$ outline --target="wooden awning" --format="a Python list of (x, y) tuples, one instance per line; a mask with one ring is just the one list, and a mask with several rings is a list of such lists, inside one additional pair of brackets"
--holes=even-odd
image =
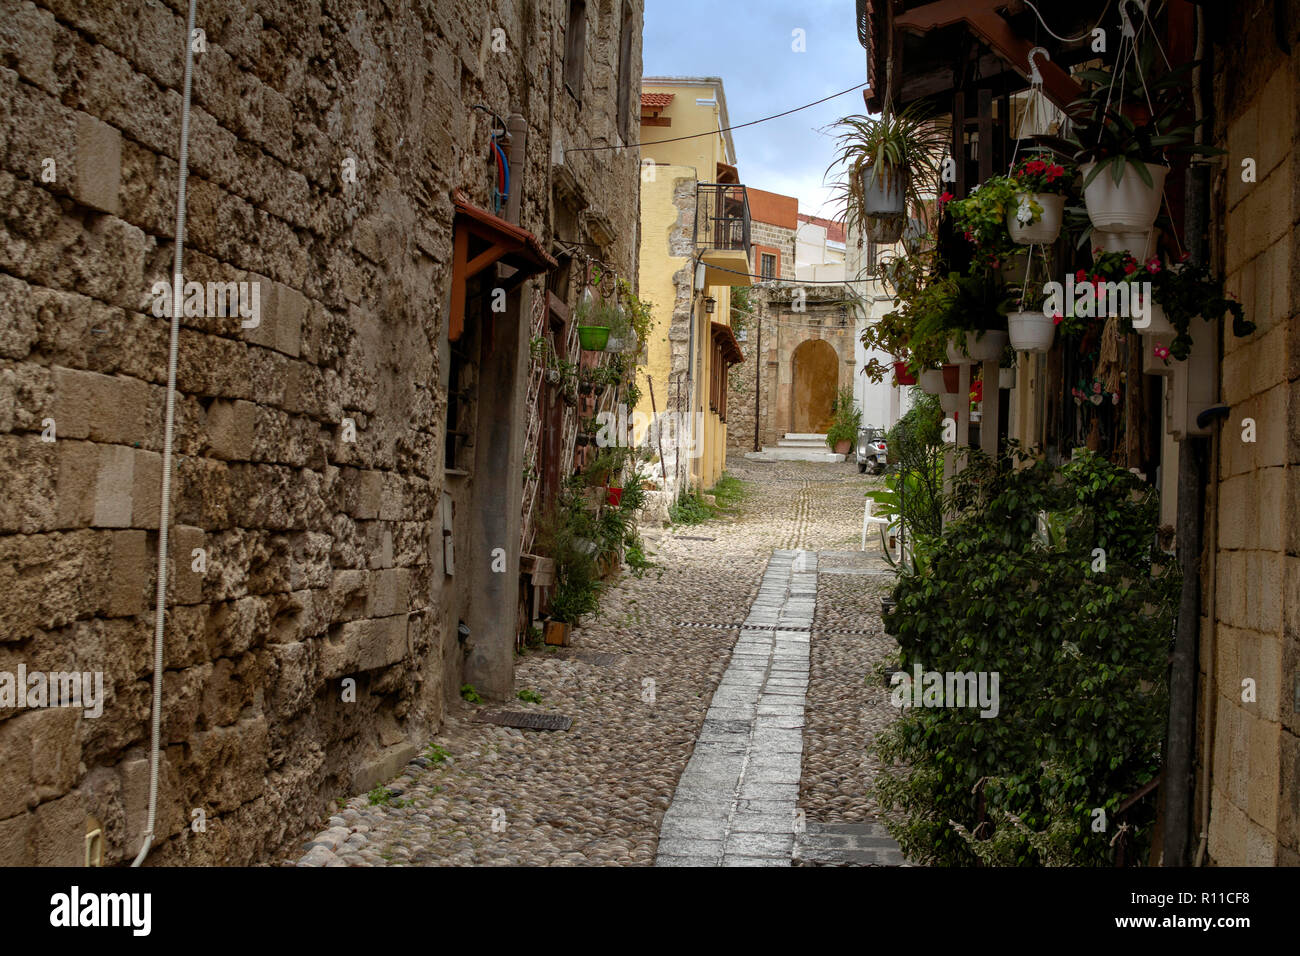
[(505, 284), (508, 291), (516, 287), (528, 278), (556, 267), (556, 261), (546, 253), (532, 233), (472, 204), (464, 194), (458, 190), (453, 193), (455, 211), (453, 253), (453, 280), (450, 313), (448, 317), (448, 336), (451, 341), (458, 340), (463, 331), (466, 288), (468, 281), (499, 261), (517, 270)]
[(723, 357), (728, 366), (744, 362), (744, 356), (730, 326), (726, 324), (715, 322), (710, 322), (712, 339), (721, 349)]

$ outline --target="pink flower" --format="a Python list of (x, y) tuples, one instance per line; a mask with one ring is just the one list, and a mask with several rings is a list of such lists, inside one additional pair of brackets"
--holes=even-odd
[(1098, 394), (1102, 392), (1102, 385), (1098, 382), (1094, 382), (1092, 388), (1094, 394)]
[(1169, 348), (1157, 342), (1153, 349), (1153, 353), (1155, 357), (1163, 360), (1168, 358), (1170, 354)]
[(1162, 267), (1158, 256), (1154, 256), (1146, 262), (1146, 267), (1147, 271), (1152, 274), (1160, 273)]
[(1058, 325), (1062, 323), (1064, 316), (1058, 313), (1053, 316), (1053, 321), (1054, 325)]
[(955, 198), (954, 194), (948, 191), (944, 191), (939, 198), (940, 205), (945, 204)]

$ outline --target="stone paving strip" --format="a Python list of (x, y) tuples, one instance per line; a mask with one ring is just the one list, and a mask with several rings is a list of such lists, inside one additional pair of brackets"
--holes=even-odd
[(657, 866), (740, 866), (789, 865), (792, 861), (801, 760), (804, 700), (808, 681), (810, 629), (816, 602), (816, 554), (780, 550), (774, 551), (727, 668), (714, 696), (692, 755), (661, 826), (656, 861)]
[[(771, 849), (752, 837), (766, 832), (754, 816), (779, 804), (780, 833), (790, 834), (799, 782), (799, 697), (807, 680), (815, 573), (800, 571), (784, 615), (755, 606), (772, 549), (856, 547), (864, 490), (879, 482), (859, 477), (855, 465), (755, 464), (730, 460), (728, 470), (747, 483), (748, 494), (738, 515), (695, 527), (645, 530), (656, 567), (640, 578), (626, 576), (603, 595), (600, 612), (574, 630), (574, 649), (532, 649), (517, 659), (515, 688), (535, 690), (542, 703), (511, 700), (475, 706), (453, 698), (428, 750), (375, 795), (359, 794), (338, 802), (311, 833), (288, 844), (269, 863), (306, 866), (471, 865), (653, 865), (661, 825), (736, 647), (741, 658), (772, 659), (770, 691), (742, 721), (765, 718), (759, 742), (774, 742), (751, 766), (733, 847), (761, 853), (744, 859), (790, 863), (784, 837), (781, 862), (762, 855)], [(524, 731), (478, 722), (485, 710), (534, 710), (574, 717), (570, 731)], [(711, 744), (727, 744), (726, 724), (710, 730)], [(654, 681), (654, 703), (643, 701), (646, 678)], [(805, 553), (806, 568), (816, 568), (813, 554)], [(760, 784), (769, 789), (760, 798), (751, 795)], [(789, 570), (798, 553), (781, 558)]]

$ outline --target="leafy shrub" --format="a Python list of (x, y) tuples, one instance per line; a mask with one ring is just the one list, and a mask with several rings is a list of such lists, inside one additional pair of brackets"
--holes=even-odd
[(890, 460), (897, 463), (897, 472), (886, 477), (886, 488), (867, 493), (881, 508), (880, 514), (891, 517), (901, 517), (910, 538), (938, 536), (942, 523), (942, 410), (938, 398), (915, 389), (913, 393), (914, 404), (887, 433), (886, 443)]
[(856, 406), (852, 388), (848, 386), (841, 386), (832, 407), (833, 421), (826, 434), (826, 443), (832, 450), (839, 441), (855, 442), (861, 426), (862, 413)]
[(689, 492), (683, 492), (674, 503), (669, 506), (669, 518), (671, 523), (675, 525), (691, 525), (700, 524), (712, 519), (715, 515), (713, 510), (697, 493)]
[[(886, 626), (899, 639), (902, 670), (999, 673), (999, 706), (996, 717), (982, 718), (977, 708), (910, 708), (876, 743), (886, 767), (875, 788), (891, 830), (907, 855), (916, 862), (968, 865), (978, 858), (963, 834), (996, 838), (998, 859), (1020, 865), (1066, 861), (1082, 866), (1109, 863), (1113, 832), (1092, 833), (1092, 810), (1102, 807), (1112, 820), (1120, 803), (1157, 775), (1165, 726), (1167, 669), (1180, 583), (1178, 568), (1156, 546), (1157, 494), (1129, 473), (1086, 451), (1058, 470), (1013, 451), (1014, 461), (995, 462), (977, 454), (954, 480), (950, 505), (956, 514), (915, 569), (902, 569)], [(1148, 846), (1155, 808), (1150, 800), (1137, 803), (1126, 816), (1136, 857)], [(1059, 859), (1043, 860), (1048, 844)], [(1013, 814), (1034, 837), (1009, 820)]]

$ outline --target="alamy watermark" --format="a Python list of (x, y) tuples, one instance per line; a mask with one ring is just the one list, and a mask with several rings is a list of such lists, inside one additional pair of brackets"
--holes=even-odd
[(648, 444), (653, 448), (661, 441), (667, 446), (678, 449), (683, 458), (695, 459), (703, 454), (702, 441), (705, 430), (705, 416), (703, 412), (696, 412), (693, 428), (690, 414), (667, 411), (652, 416), (640, 411), (630, 412), (626, 405), (620, 404), (615, 411), (599, 412), (594, 419), (597, 426), (596, 445), (601, 448), (616, 447), (636, 447)]
[(17, 674), (0, 670), (0, 708), (57, 707), (83, 708), (85, 718), (99, 718), (103, 711), (103, 672), (28, 672), (24, 664), (19, 664)]
[(891, 703), (897, 708), (920, 707), (933, 708), (980, 707), (979, 716), (983, 718), (996, 717), (1000, 710), (999, 689), (1000, 672), (951, 672), (923, 671), (920, 664), (914, 664), (912, 676), (901, 670), (891, 675)]
[[(191, 281), (184, 283), (180, 297), (182, 314), (186, 317), (241, 317), (241, 328), (252, 329), (260, 325), (261, 290), (260, 282), (204, 282)], [(153, 315), (160, 318), (170, 317), (173, 303), (176, 297), (172, 284), (163, 279), (152, 284), (151, 290)]]

